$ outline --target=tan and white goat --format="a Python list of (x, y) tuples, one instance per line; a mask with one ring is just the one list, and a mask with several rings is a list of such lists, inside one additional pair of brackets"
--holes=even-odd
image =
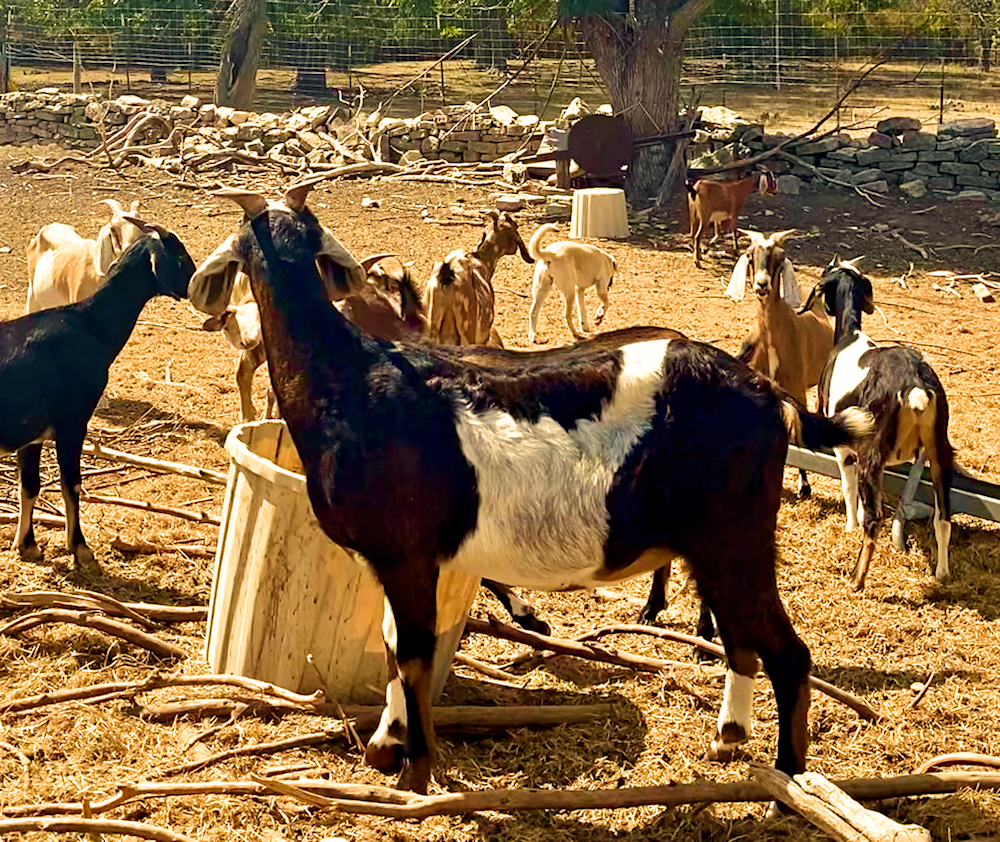
[(435, 264), (425, 291), (424, 300), (428, 323), (428, 335), (431, 341), (438, 344), (461, 345), (490, 345), (503, 348), (502, 339), (493, 327), (495, 300), (492, 278), (499, 258), (519, 252), (526, 263), (534, 262), (519, 233), (517, 224), (511, 213), (493, 211), (486, 213), (483, 235), (475, 251), (469, 253), (462, 249), (455, 249), (442, 261)]
[(696, 266), (701, 266), (701, 239), (709, 224), (714, 225), (716, 240), (723, 231), (731, 233), (734, 255), (739, 253), (737, 241), (737, 219), (749, 194), (756, 189), (762, 196), (776, 193), (776, 183), (770, 171), (753, 172), (740, 180), (721, 181), (705, 178), (687, 183), (689, 219), (689, 232)]
[(141, 230), (128, 219), (137, 215), (140, 201), (135, 200), (127, 211), (115, 199), (101, 200), (112, 210), (112, 219), (101, 228), (96, 240), (83, 238), (70, 226), (60, 223), (52, 223), (39, 230), (26, 249), (29, 278), (26, 312), (31, 313), (80, 301), (90, 297), (103, 285), (113, 263), (130, 244), (139, 238)]

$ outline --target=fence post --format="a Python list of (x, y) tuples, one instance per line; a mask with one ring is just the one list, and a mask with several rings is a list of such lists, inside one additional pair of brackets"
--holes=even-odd
[(0, 94), (8, 92), (10, 79), (10, 62), (8, 49), (6, 39), (6, 27), (4, 19), (0, 18)]
[(73, 46), (73, 94), (79, 94), (82, 90), (82, 62), (78, 44), (74, 39)]

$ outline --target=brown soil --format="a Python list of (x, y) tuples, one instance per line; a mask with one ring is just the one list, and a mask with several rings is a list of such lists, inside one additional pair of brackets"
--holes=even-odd
[[(832, 778), (901, 775), (933, 755), (960, 750), (1000, 755), (1000, 637), (1000, 537), (994, 524), (958, 515), (952, 538), (952, 582), (939, 587), (931, 576), (931, 533), (925, 524), (911, 525), (908, 552), (894, 553), (885, 534), (864, 595), (848, 593), (843, 577), (860, 548), (857, 535), (846, 535), (838, 482), (817, 477), (812, 500), (797, 502), (791, 471), (780, 519), (780, 586), (795, 625), (811, 648), (816, 674), (862, 697), (887, 717), (873, 726), (825, 697), (815, 697), (810, 720), (810, 767)], [(748, 201), (744, 222), (767, 231), (795, 227), (806, 233), (789, 246), (806, 290), (832, 255), (864, 256), (881, 310), (865, 323), (875, 339), (912, 342), (925, 352), (949, 390), (952, 438), (964, 466), (996, 482), (1000, 478), (995, 418), (1000, 400), (997, 304), (980, 304), (964, 280), (954, 285), (960, 296), (933, 289), (932, 270), (979, 273), (994, 267), (998, 216), (987, 206), (936, 199), (874, 207), (854, 195), (827, 192)], [(770, 686), (760, 682), (755, 733), (742, 760), (722, 767), (703, 760), (721, 696), (722, 682), (687, 671), (652, 676), (559, 658), (533, 672), (524, 689), (496, 686), (461, 668), (446, 687), (445, 702), (483, 704), (611, 701), (615, 718), (592, 725), (443, 743), (440, 765), (452, 788), (537, 787), (595, 788), (747, 778), (747, 761), (772, 762), (777, 721)], [(455, 817), (415, 824), (316, 812), (286, 800), (194, 796), (134, 802), (112, 814), (172, 828), (197, 839), (413, 839), (596, 840), (822, 838), (796, 818), (765, 822), (761, 805)], [(317, 729), (327, 723), (299, 716), (264, 723), (244, 718), (192, 742), (208, 725), (196, 722), (167, 726), (143, 722), (131, 700), (64, 706), (0, 719), (0, 803), (69, 802), (111, 795), (119, 785), (195, 756)], [(106, 403), (91, 422), (92, 438), (125, 450), (225, 470), (224, 436), (238, 419), (233, 352), (220, 335), (203, 333), (187, 304), (158, 300), (150, 304), (112, 372)], [(13, 176), (5, 166), (28, 152), (0, 148), (0, 184), (6, 203), (0, 230), (0, 315), (12, 319), (23, 311), (26, 283), (24, 248), (41, 223), (65, 221), (92, 237), (106, 217), (100, 198), (141, 199), (144, 216), (173, 228), (199, 261), (235, 228), (238, 210), (202, 193), (179, 189), (166, 174), (134, 169), (114, 174), (77, 169), (51, 177)], [(110, 548), (113, 538), (215, 544), (215, 528), (91, 503), (83, 508), (84, 527), (104, 571), (98, 576), (75, 573), (58, 531), (39, 529), (47, 561), (25, 565), (12, 550), (0, 551), (0, 587), (7, 591), (91, 589), (120, 598), (187, 604), (207, 603), (212, 561), (175, 554), (131, 555)], [(604, 243), (619, 263), (605, 330), (636, 324), (668, 325), (734, 352), (753, 321), (753, 302), (734, 304), (722, 296), (732, 261), (721, 258), (694, 269), (677, 212), (636, 225), (629, 241)], [(476, 244), (476, 226), (425, 224), (420, 211), (441, 219), (453, 204), (476, 210), (490, 206), (485, 190), (445, 185), (385, 181), (332, 183), (313, 192), (312, 208), (356, 255), (396, 249), (425, 280), (434, 261), (456, 246)], [(3, 699), (60, 688), (146, 676), (159, 665), (144, 651), (79, 628), (56, 624), (0, 640)], [(895, 818), (928, 826), (939, 840), (997, 833), (1000, 796), (965, 792), (958, 795), (900, 801), (884, 806)], [(559, 635), (634, 618), (648, 585), (645, 579), (606, 594), (530, 595)], [(219, 513), (221, 488), (130, 469), (85, 479), (88, 490)], [(279, 765), (313, 761), (337, 780), (388, 784), (340, 742), (319, 750), (291, 751), (271, 758), (230, 760), (182, 779), (235, 779)], [(525, 347), (531, 271), (516, 258), (506, 258), (496, 274), (499, 331), (510, 346)], [(203, 672), (203, 624), (190, 624), (160, 633), (191, 653), (179, 670)], [(640, 653), (686, 661), (690, 653), (676, 645), (629, 637), (613, 644)], [(518, 647), (474, 636), (462, 644), (474, 657), (502, 664)], [(542, 335), (561, 344), (569, 339), (557, 295), (542, 314)], [(664, 615), (666, 625), (690, 631), (697, 607), (686, 593)], [(12, 458), (2, 463), (2, 494), (10, 511), (18, 499)], [(887, 233), (885, 226), (935, 253), (927, 261)], [(914, 710), (911, 685), (934, 674), (932, 687)], [(46, 509), (62, 506), (51, 460)], [(139, 697), (140, 705), (186, 695), (162, 690)], [(480, 617), (499, 608), (485, 595), (474, 608)], [(364, 195), (382, 200), (378, 209), (361, 209)], [(265, 377), (259, 376), (254, 399), (263, 406)], [(530, 234), (538, 220), (522, 213), (523, 230)]]

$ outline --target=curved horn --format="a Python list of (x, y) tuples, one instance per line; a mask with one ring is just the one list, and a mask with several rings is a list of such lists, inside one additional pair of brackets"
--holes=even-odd
[(379, 254), (369, 255), (359, 261), (361, 266), (367, 274), (378, 261), (391, 257), (396, 257), (396, 253), (381, 253)]
[(746, 229), (737, 229), (738, 233), (748, 237), (753, 245), (762, 245), (766, 240), (766, 236), (760, 232)]
[(866, 256), (862, 255), (840, 263), (845, 266), (855, 271), (859, 271), (856, 264), (862, 260)]
[(156, 223), (149, 223), (137, 217), (123, 214), (121, 218), (136, 226), (145, 233), (154, 233), (161, 235), (168, 233), (168, 229)]
[(98, 203), (102, 203), (108, 206), (114, 216), (121, 216), (124, 214), (124, 210), (119, 202), (114, 199), (106, 199), (98, 201)]
[(263, 212), (267, 206), (266, 198), (255, 192), (226, 187), (214, 191), (210, 191), (210, 195), (217, 196), (221, 198), (227, 198), (237, 203), (251, 218), (256, 216)]
[(781, 232), (777, 232), (771, 235), (771, 240), (775, 245), (783, 246), (786, 241), (798, 233), (797, 229), (789, 229)]
[(326, 174), (321, 174), (293, 184), (287, 188), (284, 196), (286, 205), (292, 210), (296, 212), (302, 211), (305, 206), (305, 202), (309, 192), (318, 184), (323, 181), (328, 177)]

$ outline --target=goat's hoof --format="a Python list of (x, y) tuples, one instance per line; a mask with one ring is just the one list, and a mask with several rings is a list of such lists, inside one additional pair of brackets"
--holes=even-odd
[(799, 489), (798, 494), (798, 499), (805, 500), (811, 497), (811, 486), (805, 485)]
[(41, 549), (35, 544), (17, 547), (20, 559), (25, 562), (36, 563), (43, 561), (43, 554)]
[(652, 610), (647, 607), (641, 610), (635, 621), (639, 624), (654, 626), (656, 621), (661, 609)]
[(370, 741), (366, 746), (365, 755), (366, 764), (387, 775), (396, 773), (403, 769), (404, 759), (404, 745), (400, 742), (375, 743)]
[(83, 571), (100, 571), (100, 567), (96, 560), (92, 550), (86, 545), (79, 545), (73, 551), (76, 569)]
[(551, 636), (551, 628), (548, 623), (534, 615), (526, 615), (514, 619), (522, 629), (533, 632), (540, 635)]
[(426, 796), (430, 777), (431, 765), (429, 756), (425, 756), (414, 761), (405, 763), (397, 783), (397, 790), (407, 790)]

